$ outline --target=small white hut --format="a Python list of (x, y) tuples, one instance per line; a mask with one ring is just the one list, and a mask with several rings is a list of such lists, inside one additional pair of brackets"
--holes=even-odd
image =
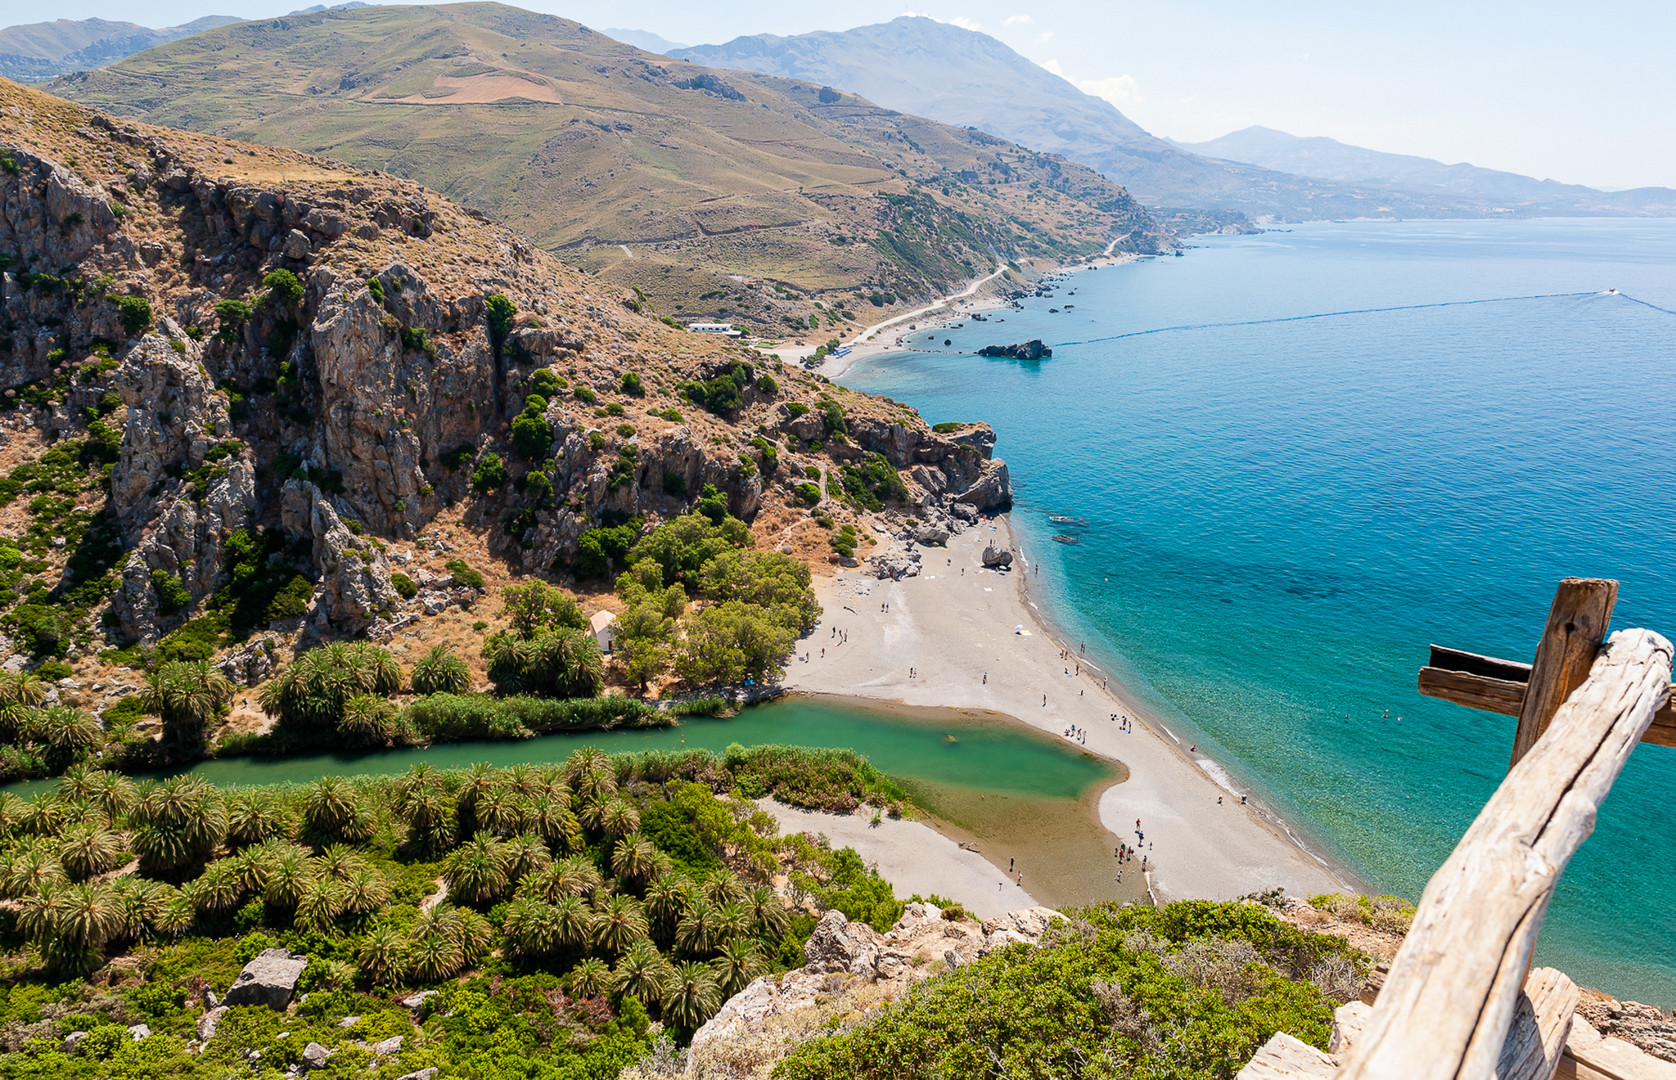
[(614, 613), (607, 611), (599, 611), (590, 617), (590, 631), (603, 652), (608, 653), (613, 651), (615, 628), (617, 617)]

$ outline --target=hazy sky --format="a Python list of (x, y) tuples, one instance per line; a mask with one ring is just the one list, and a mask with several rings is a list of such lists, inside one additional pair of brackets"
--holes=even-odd
[[(1676, 2), (1627, 0), (1609, 6), (1539, 0), (1425, 0), (1380, 4), (1319, 0), (911, 0), (914, 12), (979, 29), (1113, 103), (1153, 133), (1194, 142), (1254, 124), (1366, 146), (1605, 187), (1676, 186)], [(527, 0), (522, 6), (580, 20), (591, 26), (645, 29), (684, 44), (717, 43), (743, 34), (837, 30), (890, 19), (908, 9), (889, 0), (831, 0), (817, 4), (767, 0)], [(177, 24), (211, 13), (261, 18), (303, 5), (303, 0), (62, 0), (49, 11), (53, 17), (122, 19), (154, 26)], [(0, 25), (41, 19), (49, 10), (26, 0), (0, 0)]]

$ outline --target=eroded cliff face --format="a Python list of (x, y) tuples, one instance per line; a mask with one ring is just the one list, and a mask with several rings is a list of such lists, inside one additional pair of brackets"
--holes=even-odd
[[(1005, 464), (992, 459), (993, 433), (983, 426), (936, 435), (906, 406), (853, 393), (736, 344), (683, 333), (635, 311), (635, 299), (566, 268), (512, 234), (414, 185), (292, 153), (123, 123), (0, 81), (0, 382), (52, 439), (85, 432), (93, 415), (120, 429), (121, 451), (110, 473), (108, 502), (124, 547), (111, 606), (115, 637), (152, 641), (193, 616), (229, 578), (225, 546), (237, 530), (279, 530), (298, 569), (316, 583), (303, 624), (321, 635), (362, 633), (400, 610), (383, 542), (415, 538), (440, 513), (461, 516), (518, 572), (565, 572), (586, 529), (637, 515), (651, 521), (688, 511), (708, 488), (748, 522), (772, 506), (783, 519), (810, 518), (809, 485), (829, 507), (841, 504), (845, 470), (883, 456), (909, 500), (1001, 510), (1010, 500)], [(187, 602), (160, 604), (159, 581), (179, 581)]]

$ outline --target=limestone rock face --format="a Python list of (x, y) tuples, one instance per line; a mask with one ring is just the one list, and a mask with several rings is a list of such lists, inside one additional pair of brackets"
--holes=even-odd
[(887, 934), (880, 934), (864, 923), (851, 922), (839, 911), (826, 911), (805, 946), (806, 966), (783, 975), (759, 977), (728, 1001), (694, 1036), (690, 1047), (696, 1058), (709, 1042), (761, 1032), (769, 1019), (816, 1005), (816, 1000), (856, 983), (876, 984), (898, 991), (938, 971), (970, 963), (996, 949), (1020, 942), (1038, 944), (1060, 914), (1044, 907), (1024, 909), (979, 925), (970, 919), (949, 920), (933, 905), (918, 902), (906, 905), (903, 915)]
[(276, 1010), (283, 1010), (290, 1003), (298, 981), (308, 962), (308, 957), (282, 948), (265, 950), (245, 966), (223, 999), (224, 1005), (264, 1005)]
[(144, 641), (154, 640), (162, 628), (151, 576), (157, 570), (180, 579), (194, 603), (213, 591), (224, 579), (223, 544), (234, 531), (250, 523), (258, 508), (253, 455), (241, 441), (233, 439), (225, 396), (217, 391), (202, 363), (200, 348), (166, 318), (157, 333), (144, 336), (116, 374), (127, 412), (120, 455), (111, 474), (111, 505), (125, 542), (130, 548), (113, 606), (126, 634)]
[(307, 622), (316, 632), (358, 634), (370, 627), (382, 614), (395, 610), (401, 601), (390, 581), (390, 568), (382, 550), (351, 532), (314, 482), (294, 478), (286, 481), (282, 495), (282, 525), (291, 536), (311, 542), (314, 564), (320, 573)]

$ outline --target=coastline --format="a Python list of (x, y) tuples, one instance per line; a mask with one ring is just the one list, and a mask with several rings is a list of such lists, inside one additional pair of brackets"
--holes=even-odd
[[(844, 356), (828, 358), (817, 371), (829, 378), (838, 379), (861, 361), (896, 352), (912, 351), (903, 342), (907, 323), (921, 319), (929, 320), (913, 332), (937, 328), (971, 314), (1004, 309), (1007, 305), (993, 302), (993, 297), (981, 294), (983, 286), (999, 277), (1006, 267), (1000, 266), (988, 275), (973, 280), (960, 292), (952, 293), (924, 306), (869, 326), (843, 344), (850, 350)], [(1143, 258), (1139, 255), (1107, 253), (1084, 264), (1057, 266), (1041, 274), (1037, 278), (1123, 264)], [(897, 332), (882, 333), (891, 327), (899, 327)]]
[[(921, 547), (922, 574), (898, 581), (880, 580), (859, 569), (816, 578), (815, 589), (825, 611), (821, 627), (848, 635), (844, 645), (823, 647), (818, 630), (789, 667), (785, 685), (790, 690), (871, 698), (913, 705), (985, 709), (1061, 738), (1072, 723), (1087, 734), (1079, 747), (1125, 768), (1128, 777), (1098, 793), (1098, 818), (1113, 840), (1135, 843), (1135, 818), (1143, 823), (1152, 892), (1156, 899), (1227, 899), (1279, 887), (1294, 895), (1365, 890), (1353, 873), (1306, 847), (1277, 814), (1253, 800), (1241, 806), (1233, 781), (1206, 757), (1190, 755), (1127, 689), (1084, 661), (1060, 659), (1065, 644), (1030, 598), (1024, 564), (1006, 573), (982, 569), (980, 555), (987, 542), (1019, 550), (1004, 516), (966, 530), (943, 547)], [(1133, 718), (1132, 733), (1122, 733), (1112, 713)], [(1066, 674), (1080, 663), (1083, 675)]]

